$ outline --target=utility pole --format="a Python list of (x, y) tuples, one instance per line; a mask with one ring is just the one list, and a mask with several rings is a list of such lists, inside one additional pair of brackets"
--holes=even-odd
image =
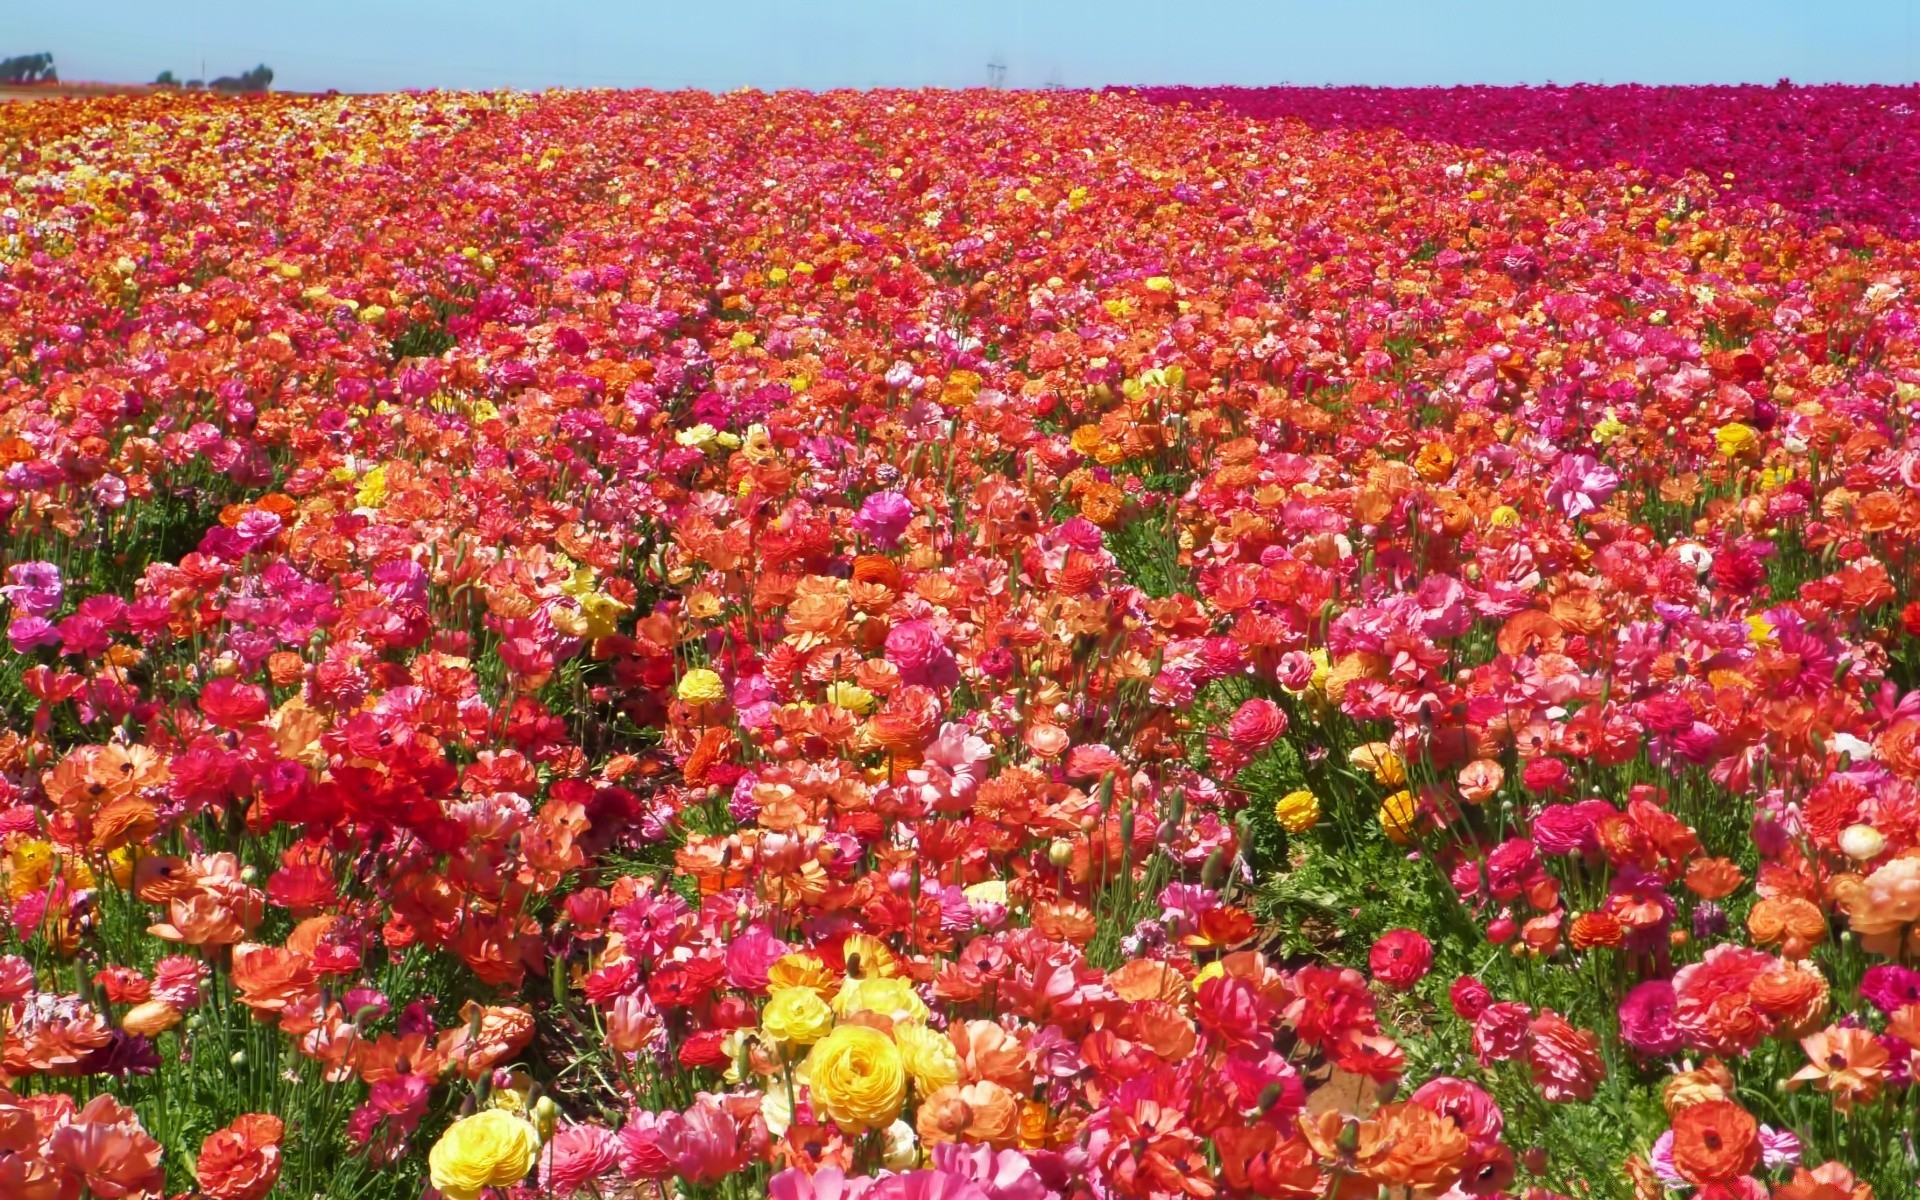
[(989, 84), (992, 89), (998, 90), (1004, 87), (1005, 76), (1007, 68), (1001, 56), (996, 53), (986, 66)]

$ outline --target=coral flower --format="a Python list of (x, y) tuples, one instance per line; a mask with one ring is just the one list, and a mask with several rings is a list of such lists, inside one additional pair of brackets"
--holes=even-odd
[(135, 1114), (109, 1096), (98, 1096), (73, 1115), (71, 1122), (53, 1131), (46, 1141), (46, 1155), (80, 1177), (88, 1191), (101, 1200), (157, 1195), (164, 1185), (161, 1145), (146, 1133)]
[(1847, 1114), (1858, 1103), (1871, 1103), (1879, 1094), (1886, 1077), (1890, 1053), (1868, 1031), (1857, 1028), (1834, 1026), (1803, 1038), (1800, 1043), (1811, 1061), (1788, 1081), (1789, 1088), (1812, 1082), (1818, 1090), (1829, 1093), (1837, 1110)]
[(211, 1135), (203, 1142), (195, 1166), (195, 1177), (208, 1200), (258, 1200), (272, 1190), (281, 1173), (280, 1143), (285, 1128), (279, 1118), (264, 1114), (247, 1114), (238, 1118), (227, 1127)]
[(1746, 1110), (1729, 1100), (1712, 1100), (1688, 1106), (1673, 1117), (1672, 1164), (1683, 1180), (1698, 1185), (1727, 1184), (1757, 1167), (1761, 1154), (1758, 1124)]

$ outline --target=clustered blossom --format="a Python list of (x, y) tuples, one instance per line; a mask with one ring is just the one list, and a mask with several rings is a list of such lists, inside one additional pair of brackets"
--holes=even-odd
[[(1909, 1112), (1920, 1021), (1920, 558), (1919, 249), (1879, 226), (1759, 207), (1702, 177), (1270, 120), (1298, 97), (1185, 108), (1127, 94), (740, 93), (117, 99), (10, 107), (0, 119), (0, 518), (7, 526), (0, 698), (0, 1195), (242, 1199), (325, 1190), (329, 1155), (450, 1199), (696, 1195), (735, 1185), (786, 1200), (1558, 1197), (1604, 1177), (1716, 1199), (1864, 1200), (1906, 1171), (1898, 1138), (1843, 1135)], [(173, 1084), (222, 1048), (225, 1021), (281, 1049), (263, 1076), (323, 1091), (339, 1128), (226, 1110), (180, 1145)], [(1350, 906), (1310, 882), (1342, 858), (1409, 869)], [(1582, 1105), (1620, 1154), (1584, 1160), (1544, 1134)], [(1772, 92), (1714, 97), (1761, 122)], [(1640, 91), (1581, 98), (1643, 114)]]

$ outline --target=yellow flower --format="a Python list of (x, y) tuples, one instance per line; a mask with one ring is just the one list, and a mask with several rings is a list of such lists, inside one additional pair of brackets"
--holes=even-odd
[(362, 477), (356, 491), (356, 504), (362, 507), (378, 508), (385, 500), (387, 492), (385, 466), (376, 466)]
[(429, 1157), (431, 1183), (449, 1200), (475, 1200), (487, 1187), (505, 1187), (521, 1181), (535, 1164), (541, 1146), (537, 1130), (525, 1119), (500, 1109), (487, 1109), (453, 1123), (435, 1144)]
[(1102, 445), (1104, 438), (1098, 425), (1089, 423), (1078, 426), (1073, 432), (1070, 438), (1070, 444), (1075, 452), (1091, 457)]
[(806, 1064), (812, 1097), (827, 1116), (848, 1133), (856, 1134), (885, 1127), (898, 1117), (905, 1103), (907, 1078), (901, 1055), (893, 1040), (869, 1026), (841, 1025), (813, 1047)]
[(899, 967), (891, 952), (881, 940), (870, 935), (857, 933), (847, 937), (843, 943), (842, 952), (850, 974), (868, 977), (887, 977), (899, 974)]
[(1489, 524), (1496, 528), (1510, 528), (1520, 523), (1520, 515), (1517, 509), (1508, 505), (1501, 505), (1492, 510), (1488, 518)]
[(836, 682), (826, 687), (825, 698), (827, 703), (846, 709), (858, 715), (866, 715), (876, 706), (876, 699), (868, 690), (850, 682)]
[(1006, 907), (1009, 903), (1009, 892), (1004, 880), (994, 879), (967, 886), (962, 892), (970, 902), (992, 904)]
[(960, 1066), (955, 1046), (947, 1035), (923, 1025), (902, 1025), (895, 1028), (894, 1038), (906, 1071), (911, 1076), (916, 1093), (924, 1098), (943, 1086), (959, 1082)]
[(682, 677), (677, 688), (677, 696), (683, 702), (694, 705), (705, 705), (719, 702), (724, 694), (724, 686), (719, 675), (709, 668), (693, 668)]
[(1751, 614), (1745, 620), (1748, 630), (1748, 639), (1751, 644), (1761, 645), (1773, 642), (1775, 635), (1775, 627), (1764, 614)]
[(769, 969), (769, 991), (797, 987), (808, 988), (825, 999), (837, 986), (837, 976), (815, 955), (797, 952), (782, 956)]
[(618, 618), (629, 610), (629, 606), (602, 592), (594, 591), (578, 597), (580, 610), (585, 619), (586, 636), (596, 638), (607, 637), (616, 632)]
[(1197, 993), (1208, 979), (1225, 976), (1226, 972), (1224, 966), (1216, 960), (1207, 963), (1196, 975), (1192, 983), (1193, 990)]
[(762, 1027), (768, 1035), (778, 1041), (809, 1046), (827, 1036), (834, 1024), (834, 1014), (817, 992), (807, 986), (774, 989), (762, 1014)]
[(1410, 791), (1403, 789), (1388, 796), (1381, 806), (1379, 812), (1379, 820), (1389, 839), (1397, 843), (1404, 843), (1412, 839), (1418, 814), (1418, 805)]
[(1628, 431), (1628, 427), (1617, 416), (1613, 408), (1607, 408), (1602, 420), (1595, 425), (1591, 435), (1592, 440), (1596, 445), (1606, 446)]
[(906, 978), (869, 976), (861, 978), (847, 978), (833, 1001), (833, 1009), (842, 1016), (864, 1011), (881, 1014), (896, 1022), (924, 1023), (930, 1014), (928, 1009)]
[(1318, 823), (1320, 816), (1320, 805), (1316, 796), (1310, 791), (1301, 789), (1289, 793), (1278, 800), (1274, 809), (1276, 821), (1287, 832), (1293, 834), (1305, 833)]
[(1349, 753), (1349, 762), (1353, 767), (1369, 770), (1382, 786), (1396, 787), (1405, 781), (1405, 764), (1399, 755), (1384, 742), (1373, 742), (1357, 747)]
[(719, 432), (712, 425), (702, 422), (679, 432), (675, 436), (676, 443), (684, 447), (704, 448), (718, 439)]
[(1733, 458), (1739, 457), (1756, 447), (1759, 441), (1759, 434), (1747, 425), (1737, 422), (1732, 422), (1717, 429), (1714, 435), (1720, 452), (1724, 457)]

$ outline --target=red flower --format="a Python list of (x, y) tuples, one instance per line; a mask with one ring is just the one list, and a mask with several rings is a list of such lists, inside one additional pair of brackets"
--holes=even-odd
[(1432, 945), (1426, 937), (1411, 929), (1396, 929), (1388, 932), (1375, 941), (1369, 953), (1369, 965), (1375, 979), (1399, 991), (1407, 991), (1430, 971), (1433, 959)]

